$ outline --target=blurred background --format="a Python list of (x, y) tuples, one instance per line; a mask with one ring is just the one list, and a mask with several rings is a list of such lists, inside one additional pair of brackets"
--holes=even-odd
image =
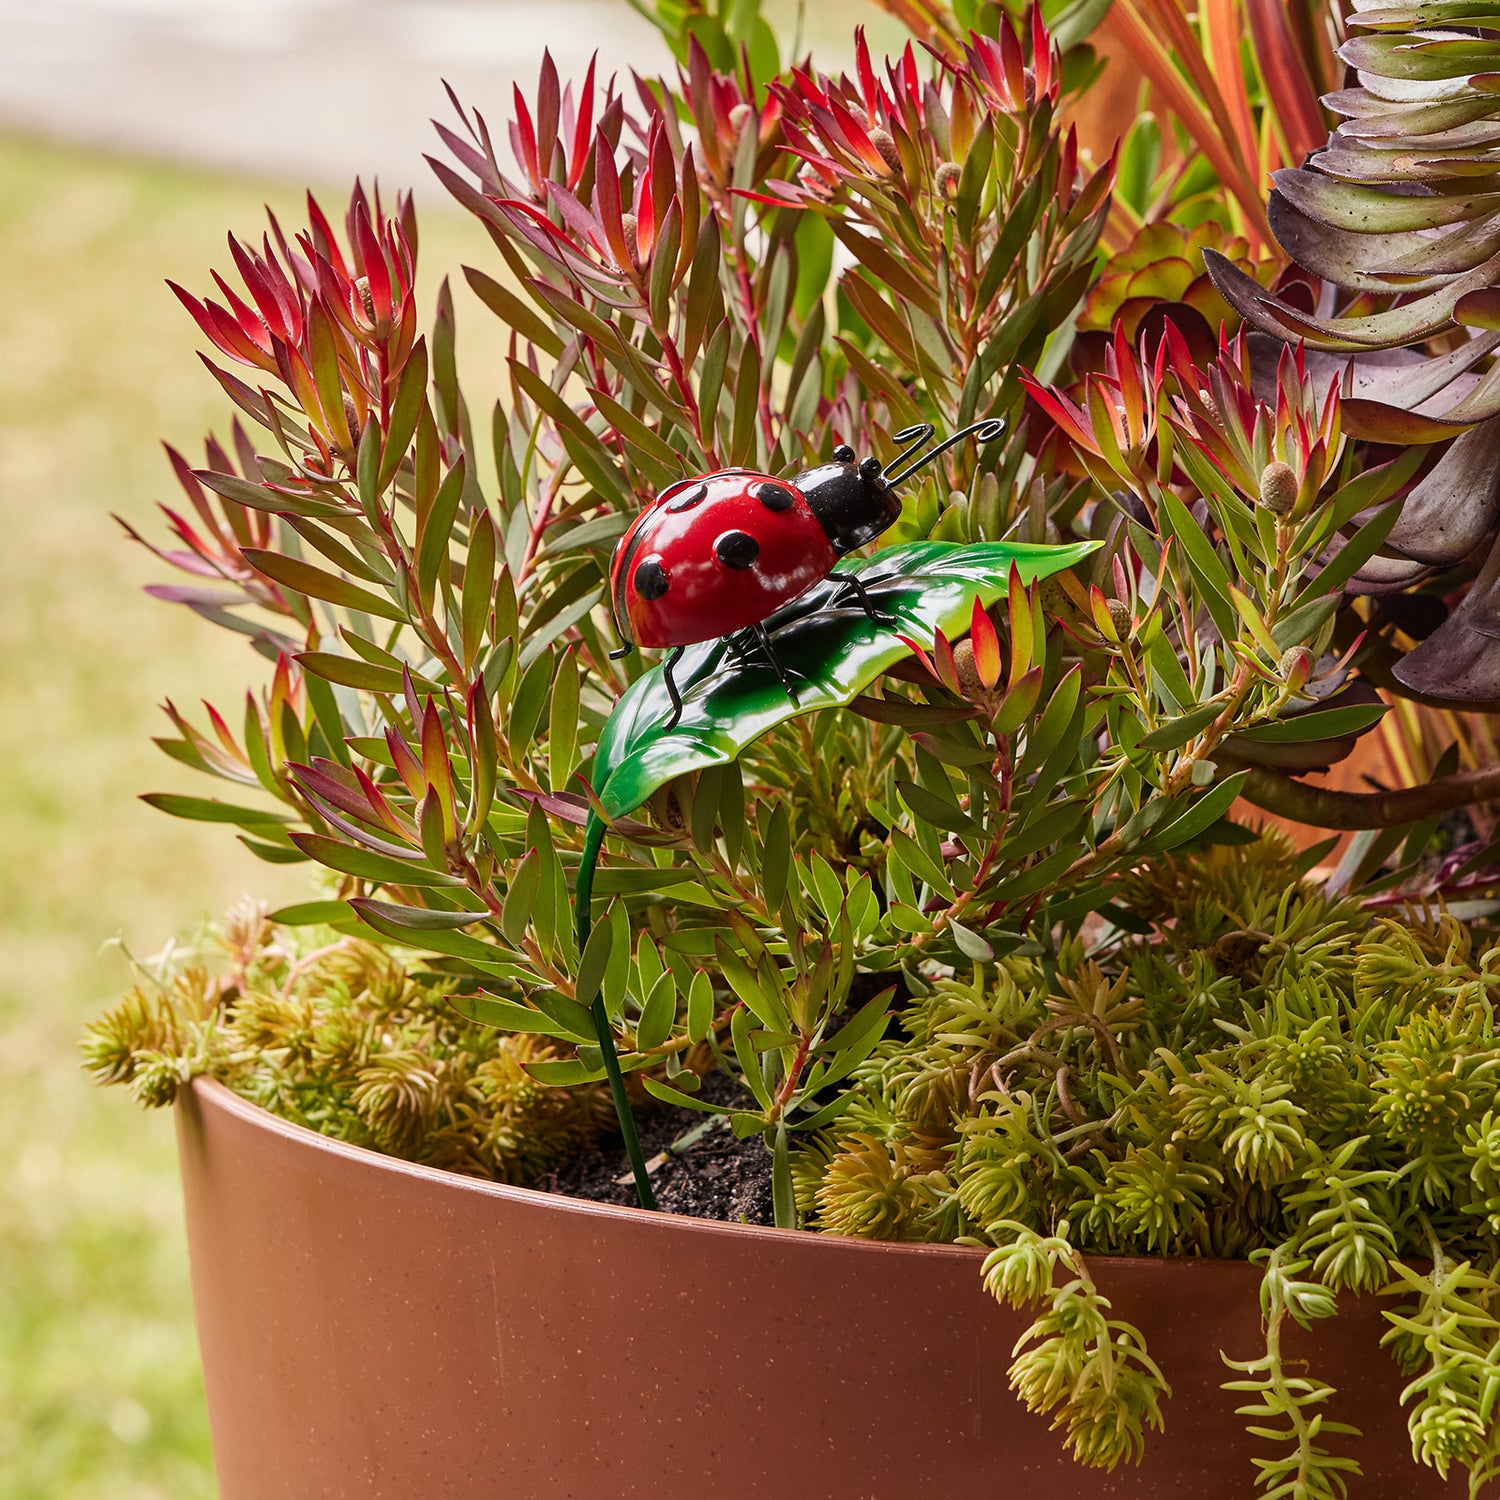
[[(279, 903), (304, 890), (298, 871), (259, 864), (225, 830), (168, 819), (134, 800), (144, 790), (204, 791), (151, 745), (167, 697), (192, 710), (202, 695), (231, 706), (265, 664), (226, 635), (139, 591), (166, 570), (123, 538), (112, 512), (155, 537), (154, 505), (176, 495), (158, 438), (196, 455), (208, 430), (227, 431), (225, 400), (195, 357), (196, 331), (163, 282), (204, 290), (209, 266), (226, 263), (225, 232), (259, 236), (268, 203), (289, 229), (300, 224), (305, 184), (338, 212), (354, 174), (418, 192), (424, 287), (454, 277), (465, 385), (482, 406), (498, 348), (490, 317), (477, 318), (457, 267), (492, 260), (485, 239), (451, 211), (420, 157), (437, 146), (428, 118), (449, 113), (440, 80), (500, 124), (516, 79), (530, 87), (545, 46), (565, 79), (580, 78), (597, 47), (604, 70), (665, 71), (668, 55), (652, 27), (620, 0), (0, 0), (0, 507), (0, 710), (5, 726), (0, 822), (0, 1500), (202, 1500), (215, 1494), (192, 1323), (170, 1117), (144, 1114), (122, 1092), (93, 1089), (78, 1068), (78, 1033), (128, 980), (121, 945), (144, 957), (247, 894)], [(865, 21), (878, 47), (902, 34), (861, 0), (817, 5), (802, 35), (826, 69), (846, 61), (853, 24)], [(796, 0), (766, 7), (784, 39), (797, 28)]]

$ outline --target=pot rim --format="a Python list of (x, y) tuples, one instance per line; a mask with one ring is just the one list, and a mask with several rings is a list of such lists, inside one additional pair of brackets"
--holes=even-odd
[[(347, 1160), (365, 1168), (422, 1180), (454, 1191), (467, 1192), (564, 1214), (652, 1224), (672, 1232), (717, 1237), (729, 1236), (821, 1248), (813, 1253), (854, 1253), (877, 1256), (952, 1260), (977, 1266), (993, 1247), (905, 1241), (880, 1241), (858, 1237), (703, 1219), (667, 1211), (603, 1204), (562, 1194), (501, 1183), (411, 1161), (329, 1137), (285, 1118), (240, 1095), (218, 1080), (201, 1074), (188, 1082), (195, 1103), (235, 1117), (253, 1127), (294, 1145)], [(1261, 1274), (1248, 1260), (1155, 1256), (1110, 1256), (1090, 1253), (1085, 1258), (1091, 1267), (1174, 1267), (1197, 1274)]]

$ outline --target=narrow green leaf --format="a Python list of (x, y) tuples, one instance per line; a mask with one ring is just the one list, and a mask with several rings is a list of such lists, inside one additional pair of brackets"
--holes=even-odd
[(444, 478), (419, 530), (417, 565), (418, 595), (427, 609), (432, 609), (438, 579), (449, 556), (449, 548), (458, 507), (463, 492), (465, 469), (464, 461), (461, 457)]
[(597, 871), (593, 889), (596, 896), (617, 894), (662, 893), (671, 892), (675, 887), (696, 881), (700, 873), (691, 868), (663, 868), (652, 866), (623, 867), (611, 866)]
[(546, 706), (553, 675), (554, 660), (544, 653), (536, 658), (524, 674), (512, 705), (507, 737), (512, 758), (518, 761), (525, 755)]
[(679, 204), (674, 200), (668, 207), (659, 225), (656, 242), (652, 249), (650, 270), (648, 280), (648, 303), (653, 325), (660, 330), (670, 326), (670, 298), (675, 282), (675, 273), (682, 236), (682, 218)]
[(798, 1227), (794, 1188), (791, 1173), (786, 1121), (784, 1117), (777, 1122), (773, 1147), (772, 1186), (774, 1224), (779, 1228), (794, 1230)]
[(711, 1031), (714, 1011), (712, 980), (706, 971), (700, 970), (694, 974), (689, 988), (686, 1023), (689, 1037), (694, 1043), (703, 1041)]
[(561, 1028), (566, 1036), (578, 1043), (598, 1044), (598, 1034), (590, 1005), (584, 1005), (555, 992), (533, 992), (530, 998), (535, 1005)]
[(379, 499), (380, 491), (379, 470), (382, 447), (382, 435), (379, 421), (373, 414), (368, 417), (360, 442), (356, 458), (356, 480), (361, 507), (372, 526), (378, 526), (380, 514)]
[(535, 848), (529, 850), (512, 877), (503, 905), (501, 928), (507, 942), (516, 947), (522, 943), (539, 888), (541, 856)]
[(891, 829), (892, 857), (898, 857), (903, 865), (915, 874), (928, 886), (947, 901), (955, 900), (956, 894), (944, 871), (915, 840), (898, 827)]
[(785, 895), (791, 864), (789, 815), (785, 804), (778, 802), (772, 812), (766, 827), (761, 854), (761, 886), (768, 908), (773, 912), (779, 909)]
[(721, 244), (717, 213), (708, 213), (702, 219), (689, 275), (682, 357), (690, 365), (696, 356), (706, 330), (710, 313), (720, 300), (718, 278)]
[(511, 1032), (547, 1036), (563, 1040), (572, 1040), (574, 1032), (531, 1006), (483, 994), (459, 994), (448, 995), (448, 1004), (460, 1015), (473, 1022)]
[(308, 856), (327, 868), (377, 883), (413, 887), (454, 887), (463, 884), (459, 879), (418, 860), (407, 861), (339, 841), (321, 834), (300, 831), (291, 833), (292, 842)]
[(889, 988), (869, 1000), (831, 1037), (818, 1044), (815, 1052), (828, 1056), (830, 1068), (821, 1081), (823, 1086), (841, 1081), (863, 1063), (885, 1034), (894, 988)]
[(1155, 851), (1164, 851), (1189, 841), (1202, 833), (1226, 814), (1240, 792), (1249, 773), (1241, 771), (1218, 782), (1179, 816), (1153, 833), (1141, 849)]
[(763, 1110), (770, 1112), (773, 1107), (772, 1095), (766, 1083), (759, 1058), (755, 1054), (751, 1039), (751, 1029), (755, 1018), (749, 1009), (740, 1009), (735, 1011), (731, 1020), (731, 1039), (736, 1059), (739, 1064), (743, 1080)]
[(725, 979), (761, 1025), (778, 1030), (787, 1030), (789, 1020), (780, 996), (765, 988), (746, 963), (719, 938), (716, 943), (720, 965)]
[(641, 1080), (645, 1090), (654, 1097), (663, 1102), (677, 1107), (689, 1109), (712, 1115), (724, 1115), (729, 1112), (727, 1108), (698, 1098), (675, 1088), (657, 1079), (649, 1077)]
[(359, 611), (399, 623), (407, 623), (407, 613), (388, 598), (360, 587), (346, 579), (301, 560), (278, 552), (247, 547), (242, 554), (255, 570), (274, 581), (305, 595), (332, 603), (342, 608)]
[(1300, 713), (1238, 731), (1235, 738), (1256, 743), (1288, 744), (1340, 738), (1348, 735), (1362, 733), (1380, 721), (1390, 709), (1385, 704), (1356, 704)]
[[(896, 784), (900, 796), (914, 815), (944, 830), (978, 837), (982, 832), (980, 826), (971, 816), (963, 812), (957, 805), (919, 785), (899, 779)], [(992, 758), (990, 754), (986, 755), (979, 765)]]
[(1208, 538), (1180, 499), (1169, 489), (1162, 489), (1158, 499), (1166, 524), (1164, 530), (1178, 541), (1203, 595), (1203, 601), (1224, 641), (1234, 640), (1238, 633), (1238, 621), (1230, 599), (1230, 578), (1227, 570)]
[(1137, 741), (1136, 748), (1156, 752), (1167, 752), (1179, 748), (1215, 721), (1223, 711), (1223, 704), (1210, 702), (1171, 720)]
[(719, 325), (712, 336), (704, 355), (699, 375), (698, 402), (702, 430), (708, 442), (713, 443), (717, 424), (720, 396), (731, 343), (730, 323), (726, 317)]
[(1064, 740), (1079, 701), (1082, 682), (1081, 667), (1075, 665), (1063, 677), (1053, 692), (1040, 718), (1031, 729), (1017, 774), (1022, 780), (1037, 771), (1041, 765)]
[(462, 658), (467, 670), (471, 670), (480, 650), (489, 619), (494, 593), (498, 534), (488, 510), (480, 512), (471, 525), (461, 593), (461, 628)]
[(394, 669), (328, 652), (303, 652), (296, 654), (296, 660), (308, 671), (331, 683), (383, 694), (398, 695), (403, 691), (402, 675)]
[[(613, 902), (607, 911), (611, 929), (609, 953), (600, 986), (607, 1014), (613, 1021), (622, 1015), (632, 966), (632, 945), (629, 914), (625, 902)], [(594, 893), (599, 895), (599, 885), (596, 878)]]
[(484, 970), (503, 968), (511, 957), (507, 951), (458, 931), (449, 929), (414, 928), (414, 909), (366, 898), (353, 898), (349, 903), (369, 925), (382, 934), (397, 941), (455, 958)]
[(339, 900), (317, 900), (287, 905), (268, 913), (267, 921), (281, 925), (290, 926), (327, 925), (351, 920), (351, 912), (346, 902)]
[(1295, 645), (1312, 641), (1327, 622), (1336, 612), (1342, 601), (1341, 596), (1336, 594), (1313, 599), (1291, 611), (1272, 627), (1272, 636), (1278, 648), (1284, 651)]
[(575, 987), (579, 1003), (586, 1006), (592, 1004), (594, 998), (601, 990), (605, 972), (610, 960), (615, 931), (612, 915), (594, 922), (579, 962)]
[(562, 656), (552, 686), (548, 739), (548, 782), (552, 792), (560, 792), (565, 788), (577, 762), (579, 721), (580, 674), (575, 646), (569, 646)]
[(268, 488), (231, 475), (196, 469), (192, 475), (210, 489), (236, 504), (260, 511), (273, 513), (288, 512), (311, 518), (335, 518), (347, 514), (345, 508), (336, 504)]
[(244, 834), (239, 834), (237, 840), (259, 859), (272, 864), (292, 864), (306, 861), (307, 857), (298, 850), (253, 839)]
[(383, 492), (395, 476), (411, 442), (425, 398), (428, 367), (426, 340), (418, 337), (412, 348), (402, 372), (390, 415), (389, 430), (385, 437), (376, 485)]
[(633, 496), (619, 474), (617, 466), (601, 441), (545, 380), (519, 360), (513, 359), (508, 362), (516, 381), (541, 410), (551, 419), (573, 464), (600, 495), (623, 507), (633, 505)]
[(672, 1031), (676, 1017), (677, 1001), (676, 980), (669, 970), (662, 974), (652, 988), (643, 1005), (636, 1030), (636, 1050), (643, 1052), (651, 1051), (665, 1043)]
[(845, 892), (837, 874), (823, 855), (814, 848), (809, 858), (808, 870), (817, 903), (827, 921), (831, 924), (836, 924), (845, 903)]
[(1090, 811), (1087, 805), (1079, 802), (1071, 802), (1033, 816), (1024, 827), (1001, 845), (999, 856), (1002, 861), (1015, 862), (1026, 858), (1042, 849), (1069, 837)]
[(1293, 610), (1297, 610), (1316, 598), (1340, 591), (1353, 575), (1371, 559), (1383, 544), (1400, 514), (1400, 502), (1388, 505), (1357, 531), (1327, 566), (1303, 589), (1294, 602)]
[(296, 821), (292, 816), (284, 813), (236, 806), (209, 799), (173, 794), (143, 794), (140, 799), (158, 810), (179, 818), (198, 821), (228, 823), (247, 828), (255, 828), (268, 824), (284, 824)]
[(471, 288), (507, 328), (513, 329), (529, 342), (553, 358), (560, 356), (564, 346), (563, 340), (539, 317), (530, 305), (484, 273), (473, 268), (463, 267), (464, 275)]

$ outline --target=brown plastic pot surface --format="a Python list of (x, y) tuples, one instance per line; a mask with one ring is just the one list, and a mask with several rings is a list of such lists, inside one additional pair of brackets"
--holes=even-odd
[[(1118, 1497), (1248, 1500), (1255, 1492), (1251, 1456), (1272, 1451), (1245, 1436), (1218, 1351), (1249, 1359), (1261, 1353), (1256, 1270), (1245, 1263), (1096, 1259), (1089, 1263), (1118, 1315), (1140, 1326), (1175, 1392), (1142, 1465), (1106, 1474), (1072, 1464), (1045, 1419), (1026, 1414), (1006, 1385), (1012, 1347), (1030, 1320), (1001, 1308), (980, 1287), (980, 1252), (959, 1247), (892, 1245), (609, 1208), (440, 1172), (337, 1143), (272, 1116), (215, 1084), (199, 1081), (177, 1110), (195, 1297), (221, 1500), (617, 1500), (949, 1500), (1091, 1500)], [(1426, 1500), (1465, 1492), (1413, 1463), (1375, 1299), (1346, 1299), (1337, 1318), (1292, 1350), (1341, 1392), (1328, 1416), (1361, 1426), (1363, 1439), (1339, 1440), (1365, 1467), (1353, 1500)]]

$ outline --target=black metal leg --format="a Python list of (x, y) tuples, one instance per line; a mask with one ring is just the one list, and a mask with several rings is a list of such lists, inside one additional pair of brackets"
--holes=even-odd
[(742, 666), (754, 664), (759, 658), (759, 647), (752, 630), (743, 629), (723, 638), (723, 643), (732, 654), (737, 662)]
[(673, 713), (664, 727), (669, 730), (675, 728), (681, 718), (683, 703), (673, 675), (673, 669), (685, 652), (685, 646), (677, 646), (670, 653), (663, 666), (663, 677), (668, 693), (673, 705)]
[(764, 623), (757, 623), (754, 627), (762, 649), (778, 676), (789, 697), (796, 703), (797, 699), (796, 691), (784, 667), (776, 653)]
[[(854, 574), (844, 575), (840, 574), (838, 579), (843, 587), (852, 591), (858, 599), (863, 611), (872, 622), (881, 625), (889, 625), (897, 623), (897, 616), (876, 609), (863, 582)], [(836, 606), (843, 602), (841, 598), (836, 601)]]
[(629, 656), (634, 651), (635, 647), (633, 642), (627, 642), (619, 648), (610, 651), (608, 654), (609, 660), (619, 660)]

